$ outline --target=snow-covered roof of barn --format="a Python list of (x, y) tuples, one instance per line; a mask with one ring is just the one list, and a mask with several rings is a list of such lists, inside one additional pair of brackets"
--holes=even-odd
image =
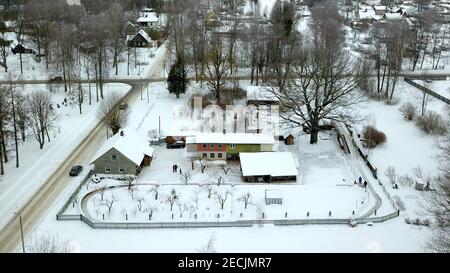
[[(152, 156), (154, 152), (154, 150), (145, 139), (139, 136), (131, 130), (126, 129), (122, 129), (121, 131), (110, 138), (106, 141), (93, 158), (90, 164), (91, 164), (106, 153), (113, 148), (120, 152), (122, 154), (137, 165), (140, 165), (145, 155)], [(121, 132), (124, 132), (122, 137)]]
[(141, 29), (142, 30), (140, 30), (134, 35), (127, 35), (127, 41), (129, 41), (133, 39), (138, 35), (141, 35), (147, 42), (151, 42), (152, 40), (150, 36), (149, 37), (148, 33)]
[(186, 139), (186, 143), (191, 144), (216, 144), (214, 143), (223, 144), (273, 144), (275, 141), (273, 135), (266, 134), (246, 133), (199, 133), (194, 136), (188, 137)]
[(262, 86), (247, 86), (247, 100), (262, 101), (279, 101), (279, 100), (275, 94), (274, 94), (270, 91), (270, 87)]
[(298, 173), (294, 157), (291, 152), (258, 152), (256, 153), (239, 153), (240, 160), (243, 176), (259, 176), (263, 175), (278, 176), (297, 176)]
[(157, 18), (156, 14), (152, 13), (147, 13), (146, 15), (141, 17), (137, 19), (137, 22), (141, 23), (142, 22), (157, 22), (158, 20), (158, 16)]

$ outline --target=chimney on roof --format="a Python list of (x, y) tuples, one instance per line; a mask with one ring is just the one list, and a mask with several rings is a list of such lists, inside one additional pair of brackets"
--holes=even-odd
[(124, 131), (122, 129), (120, 132), (120, 136), (124, 137), (122, 136), (124, 136)]

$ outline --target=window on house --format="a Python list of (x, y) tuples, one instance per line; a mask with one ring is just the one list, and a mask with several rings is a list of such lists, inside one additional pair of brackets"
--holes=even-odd
[(222, 153), (218, 153), (218, 158), (222, 158), (223, 154), (222, 156)]
[(230, 144), (230, 148), (233, 149), (237, 148), (236, 147), (236, 145), (234, 144)]
[(116, 155), (112, 155), (111, 158), (112, 160), (116, 160), (117, 158), (117, 156)]
[(126, 170), (122, 167), (119, 167), (119, 171), (120, 173), (124, 173), (125, 171)]
[(203, 153), (202, 156), (203, 158), (207, 158), (207, 153)]
[(106, 165), (105, 168), (105, 173), (110, 173), (111, 171), (110, 166)]
[(203, 144), (203, 148), (207, 148), (207, 144)]
[(215, 158), (215, 154), (214, 153), (210, 153), (210, 158)]
[(221, 149), (222, 148), (222, 144), (218, 144), (218, 148)]
[(210, 144), (210, 148), (213, 149), (214, 149), (215, 145), (216, 144)]

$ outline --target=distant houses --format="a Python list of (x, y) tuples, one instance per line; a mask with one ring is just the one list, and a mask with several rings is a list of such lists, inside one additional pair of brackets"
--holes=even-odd
[(270, 152), (273, 150), (273, 146), (275, 142), (273, 135), (263, 134), (235, 133), (200, 133), (194, 136), (187, 137), (186, 142), (187, 151), (191, 156), (205, 158), (211, 160), (239, 159), (239, 153), (248, 152)]
[(247, 98), (247, 104), (249, 105), (253, 105), (257, 106), (260, 105), (279, 105), (280, 102), (277, 96), (271, 91), (271, 87), (263, 86), (248, 86), (246, 90)]
[(154, 149), (150, 147), (148, 142), (144, 139), (138, 136), (130, 130), (125, 130), (125, 129), (108, 139), (98, 151), (92, 160), (90, 164), (94, 164), (94, 170), (96, 173), (111, 174), (125, 174), (138, 175), (145, 166), (150, 166), (152, 160)]

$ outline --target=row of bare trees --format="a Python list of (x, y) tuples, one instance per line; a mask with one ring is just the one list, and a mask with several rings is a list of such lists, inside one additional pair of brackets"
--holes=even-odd
[(0, 90), (0, 174), (4, 175), (4, 163), (9, 162), (11, 153), (14, 154), (15, 161), (15, 166), (19, 168), (19, 148), (21, 143), (25, 142), (29, 135), (35, 138), (42, 150), (46, 142), (51, 142), (49, 130), (55, 129), (57, 116), (52, 105), (50, 93), (45, 91), (34, 91), (26, 95), (21, 92), (21, 89), (11, 83), (10, 85), (1, 85)]

